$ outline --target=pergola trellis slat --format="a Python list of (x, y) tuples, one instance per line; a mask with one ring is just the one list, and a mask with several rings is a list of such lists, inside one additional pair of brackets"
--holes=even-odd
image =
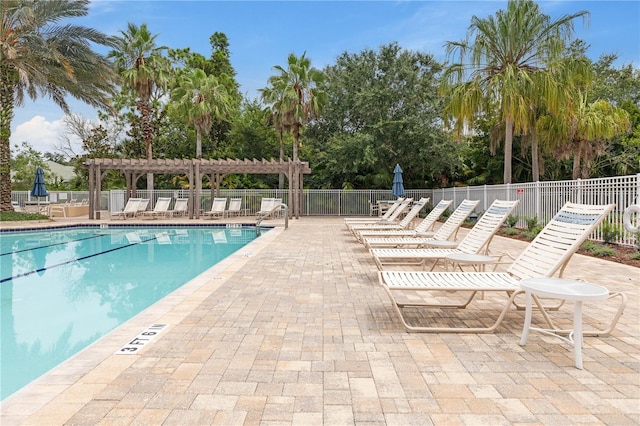
[[(193, 206), (200, 206), (201, 192), (201, 185), (194, 185), (202, 180), (202, 176), (208, 176), (211, 183), (211, 196), (220, 189), (220, 184), (224, 176), (231, 174), (278, 174), (283, 173), (287, 176), (289, 183), (289, 200), (294, 201), (289, 211), (292, 216), (299, 217), (301, 208), (301, 202), (303, 175), (312, 173), (308, 162), (302, 162), (248, 159), (137, 159), (96, 158), (86, 160), (83, 165), (89, 169), (89, 219), (95, 219), (96, 205), (99, 209), (101, 186), (101, 182), (106, 172), (110, 170), (119, 170), (124, 174), (126, 182), (126, 198), (135, 197), (136, 190), (135, 185), (138, 179), (148, 173), (161, 174), (183, 174), (187, 176), (190, 188), (196, 189), (189, 192), (189, 218), (198, 218), (201, 211)], [(298, 188), (292, 188), (291, 184), (294, 173), (298, 173)]]

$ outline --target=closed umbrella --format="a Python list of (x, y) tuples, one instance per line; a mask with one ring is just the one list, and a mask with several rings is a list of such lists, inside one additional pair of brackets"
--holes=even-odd
[(34, 184), (30, 194), (33, 196), (38, 198), (38, 203), (40, 202), (39, 198), (49, 196), (45, 186), (44, 177), (44, 171), (39, 165), (36, 170), (35, 175)]
[(392, 195), (398, 197), (404, 196), (405, 192), (403, 184), (403, 179), (402, 175), (403, 171), (397, 163), (394, 169), (394, 173), (392, 189)]

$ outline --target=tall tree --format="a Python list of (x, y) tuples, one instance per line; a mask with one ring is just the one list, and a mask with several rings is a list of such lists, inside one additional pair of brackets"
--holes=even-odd
[[(269, 89), (265, 92), (274, 96), (265, 100), (277, 109), (282, 125), (291, 128), (293, 139), (293, 161), (295, 165), (299, 162), (300, 132), (312, 120), (318, 117), (326, 101), (326, 94), (324, 90), (324, 76), (323, 72), (311, 66), (311, 61), (306, 56), (306, 52), (299, 57), (292, 53), (288, 55), (286, 68), (277, 65), (273, 68), (279, 73), (268, 78)], [(290, 185), (294, 188), (294, 213), (299, 214), (297, 189), (298, 185), (296, 172)]]
[[(532, 121), (530, 117), (533, 94), (543, 89), (536, 85), (536, 73), (544, 71), (545, 67), (561, 58), (565, 51), (566, 43), (573, 35), (573, 20), (579, 17), (588, 18), (588, 11), (583, 11), (553, 20), (541, 12), (538, 5), (532, 0), (509, 0), (506, 10), (499, 10), (495, 15), (484, 19), (473, 16), (464, 41), (446, 43), (448, 58), (459, 54), (459, 61), (450, 65), (443, 81), (454, 85), (451, 90), (447, 113), (455, 118), (459, 131), (484, 114), (490, 114), (495, 109), (504, 125), (504, 183), (510, 183), (512, 178), (513, 132), (527, 133)], [(559, 86), (550, 84), (545, 90)], [(544, 96), (555, 96), (552, 92)]]
[(196, 158), (202, 158), (202, 134), (206, 134), (210, 131), (213, 120), (228, 120), (231, 107), (231, 101), (224, 87), (214, 75), (206, 75), (202, 69), (195, 69), (184, 74), (179, 78), (177, 87), (172, 90), (171, 97), (176, 112), (196, 128)]
[(287, 68), (277, 65), (274, 68), (279, 74), (270, 77), (268, 81), (270, 87), (261, 92), (267, 96), (265, 102), (271, 104), (273, 109), (278, 111), (282, 125), (291, 129), (293, 136), (293, 161), (297, 163), (300, 143), (300, 132), (311, 120), (318, 117), (326, 101), (326, 94), (323, 89), (324, 81), (324, 74), (318, 69), (311, 67), (310, 59), (306, 58), (306, 52), (299, 57), (292, 53), (287, 57)]
[[(282, 163), (284, 159), (284, 134), (290, 132), (291, 128), (291, 123), (285, 123), (281, 114), (281, 105), (282, 99), (285, 94), (275, 87), (268, 87), (260, 90), (263, 102), (270, 104), (269, 110), (269, 122), (277, 132), (279, 139), (279, 159)], [(279, 189), (284, 189), (284, 173), (279, 173)]]
[(344, 52), (338, 56), (336, 63), (325, 68), (327, 101), (320, 118), (306, 129), (305, 137), (314, 153), (313, 174), (310, 179), (318, 187), (343, 188), (391, 188), (393, 166), (399, 162), (404, 170), (403, 178), (407, 187), (422, 187), (442, 184), (450, 179), (460, 160), (459, 147), (442, 129), (442, 101), (438, 93), (439, 74), (443, 67), (429, 54), (402, 49), (397, 43), (391, 43), (376, 50), (367, 49), (356, 53)]
[(629, 114), (621, 108), (615, 107), (606, 101), (600, 100), (589, 103), (587, 95), (583, 92), (577, 92), (574, 96), (574, 106), (566, 109), (561, 116), (552, 117), (547, 121), (546, 132), (543, 133), (550, 142), (555, 142), (556, 151), (561, 158), (573, 158), (572, 177), (574, 179), (590, 177), (592, 163), (594, 159), (605, 152), (611, 139), (616, 136), (624, 135), (631, 131), (631, 125)]
[[(140, 113), (141, 117), (142, 135), (145, 143), (147, 160), (152, 160), (152, 142), (154, 134), (154, 129), (152, 124), (151, 103), (151, 98), (154, 92), (158, 88), (164, 89), (169, 81), (170, 71), (169, 63), (162, 53), (168, 48), (161, 46), (156, 46), (157, 35), (152, 35), (145, 23), (139, 26), (128, 22), (127, 31), (120, 31), (120, 36), (115, 37), (115, 48), (109, 53), (109, 57), (113, 58), (118, 71), (128, 89), (132, 91), (137, 98), (136, 108)], [(147, 177), (147, 189), (153, 190), (153, 174), (149, 173)]]
[(0, 198), (0, 212), (13, 211), (11, 203), (10, 148), (11, 122), (14, 116), (14, 107), (23, 105), (26, 96), (34, 100), (41, 96), (48, 96), (66, 113), (71, 112), (65, 96), (69, 95), (94, 107), (108, 109), (108, 102), (116, 76), (108, 60), (91, 49), (91, 43), (108, 46), (109, 38), (96, 30), (63, 22), (72, 18), (86, 16), (88, 12), (88, 0), (64, 0), (36, 1), (2, 0), (0, 4)]

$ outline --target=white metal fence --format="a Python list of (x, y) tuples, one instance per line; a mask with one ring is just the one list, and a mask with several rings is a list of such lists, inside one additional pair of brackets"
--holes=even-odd
[[(520, 202), (514, 214), (520, 216), (519, 227), (524, 226), (524, 221), (529, 218), (537, 218), (538, 224), (545, 225), (567, 201), (585, 204), (616, 204), (616, 209), (607, 217), (607, 222), (618, 229), (619, 235), (616, 242), (625, 245), (636, 245), (636, 236), (632, 234), (622, 226), (624, 209), (630, 205), (640, 203), (640, 174), (627, 176), (578, 180), (528, 183), (439, 189), (433, 191), (432, 202), (436, 203), (443, 199), (453, 199), (456, 206), (463, 198), (472, 199), (478, 199), (482, 202), (476, 210), (482, 212), (496, 199), (512, 200), (519, 199)], [(590, 238), (601, 242), (602, 238), (602, 231), (599, 227)]]
[[(607, 222), (619, 228), (617, 243), (625, 245), (636, 245), (636, 237), (622, 226), (624, 209), (633, 204), (640, 204), (640, 174), (627, 176), (578, 180), (444, 188), (445, 189), (406, 189), (406, 196), (415, 198), (430, 197), (433, 205), (443, 199), (453, 199), (451, 209), (457, 207), (463, 199), (479, 199), (480, 203), (475, 212), (482, 214), (495, 199), (512, 200), (519, 199), (520, 202), (514, 214), (520, 217), (518, 226), (522, 227), (527, 219), (537, 218), (538, 224), (543, 225), (550, 220), (566, 201), (590, 204), (599, 204), (610, 203), (616, 204), (616, 208), (608, 218)], [(347, 216), (370, 215), (370, 203), (374, 204), (379, 200), (394, 199), (390, 190), (337, 190), (305, 189), (303, 193), (302, 214), (306, 216)], [(251, 216), (259, 210), (262, 198), (281, 198), (285, 204), (290, 204), (288, 198), (288, 190), (266, 189), (224, 189), (219, 192), (221, 197), (242, 198), (242, 207)], [(102, 191), (99, 210), (120, 211), (124, 206), (124, 191), (120, 190)], [(158, 197), (170, 197), (174, 199), (188, 196), (188, 190), (155, 190), (151, 193), (145, 190), (137, 190), (137, 196), (151, 199), (149, 208), (152, 209)], [(78, 202), (88, 199), (89, 195), (87, 191), (50, 191), (56, 203), (74, 200)], [(11, 199), (21, 205), (30, 199), (29, 191), (13, 191)], [(200, 209), (207, 212), (211, 207), (211, 193), (207, 190), (202, 195)], [(591, 238), (595, 240), (601, 240), (601, 230), (597, 230)]]

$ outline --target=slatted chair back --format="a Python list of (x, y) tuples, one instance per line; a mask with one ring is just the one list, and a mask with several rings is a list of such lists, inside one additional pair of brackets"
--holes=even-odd
[(520, 200), (511, 201), (495, 200), (469, 232), (461, 241), (457, 249), (464, 253), (476, 254), (482, 252), (487, 253), (489, 245), (492, 239), (518, 204)]
[(188, 198), (177, 198), (172, 211), (174, 215), (186, 215), (188, 212)]
[(415, 229), (416, 232), (421, 233), (427, 232), (431, 230), (437, 221), (438, 219), (451, 204), (453, 200), (441, 200), (431, 211), (420, 223)]
[(465, 199), (460, 204), (448, 218), (445, 222), (433, 235), (433, 239), (438, 240), (449, 240), (456, 234), (462, 224), (474, 210), (479, 203), (479, 200), (469, 200)]
[(386, 221), (391, 222), (395, 221), (401, 213), (402, 214), (409, 207), (413, 200), (413, 198), (405, 198), (394, 210), (392, 214), (386, 219)]
[(156, 201), (156, 203), (154, 207), (153, 212), (158, 213), (164, 213), (168, 211), (172, 198), (170, 197), (159, 197)]
[(597, 205), (578, 204), (567, 202), (557, 214), (550, 220), (535, 238), (516, 259), (507, 271), (520, 279), (536, 277), (551, 277), (558, 271), (560, 277), (572, 255), (577, 251), (580, 246), (615, 207), (615, 204)]

